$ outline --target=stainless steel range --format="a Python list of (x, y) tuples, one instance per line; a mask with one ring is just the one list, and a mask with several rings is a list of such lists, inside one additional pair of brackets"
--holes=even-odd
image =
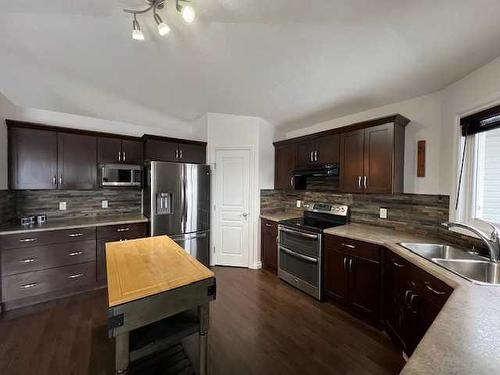
[(278, 268), (278, 277), (317, 299), (322, 300), (323, 266), (323, 231), (328, 228), (346, 224), (349, 218), (349, 206), (315, 203), (308, 206), (302, 217), (280, 222), (278, 239), (279, 245)]

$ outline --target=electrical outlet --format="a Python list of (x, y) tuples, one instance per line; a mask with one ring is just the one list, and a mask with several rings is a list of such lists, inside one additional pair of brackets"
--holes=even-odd
[(110, 207), (108, 205), (108, 200), (102, 200), (102, 208), (106, 209), (106, 208)]
[(302, 203), (302, 201), (301, 200), (297, 200), (296, 203), (296, 207), (299, 208), (301, 207)]
[(59, 210), (65, 210), (67, 209), (67, 205), (66, 202), (59, 202)]
[(382, 219), (387, 219), (388, 214), (388, 210), (385, 208), (380, 208), (379, 218), (380, 217)]

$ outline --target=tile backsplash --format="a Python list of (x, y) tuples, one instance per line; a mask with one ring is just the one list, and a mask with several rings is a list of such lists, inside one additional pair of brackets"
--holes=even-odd
[[(344, 204), (350, 206), (351, 212), (350, 222), (356, 223), (369, 224), (417, 234), (439, 237), (448, 242), (475, 247), (479, 249), (485, 248), (480, 241), (468, 236), (463, 236), (447, 230), (440, 224), (449, 220), (449, 195), (397, 194), (343, 194), (327, 192), (309, 191), (295, 191), (261, 190), (261, 212), (283, 210), (297, 212), (298, 215), (302, 214), (303, 208), (296, 208), (296, 201), (300, 200), (307, 204), (311, 202), (322, 202), (336, 204)], [(388, 219), (379, 219), (379, 208), (388, 208)]]
[[(134, 189), (100, 189), (96, 190), (88, 190), (84, 191), (78, 190), (47, 190), (43, 191), (37, 190), (31, 190), (15, 191), (11, 192), (5, 191), (0, 191), (0, 223), (4, 223), (18, 218), (22, 216), (40, 214), (46, 214), (49, 220), (56, 219), (96, 216), (107, 216), (123, 214), (140, 214), (142, 211), (142, 194), (140, 190)], [(66, 202), (67, 210), (59, 210), (59, 202)], [(108, 200), (108, 208), (102, 208), (101, 204), (103, 200)]]

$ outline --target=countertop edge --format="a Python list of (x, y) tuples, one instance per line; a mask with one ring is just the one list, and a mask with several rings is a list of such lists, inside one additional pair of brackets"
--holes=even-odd
[(134, 219), (122, 219), (124, 220), (110, 218), (110, 221), (103, 221), (92, 223), (91, 222), (87, 223), (78, 224), (70, 225), (72, 224), (65, 225), (61, 223), (63, 225), (57, 226), (50, 226), (50, 224), (46, 227), (32, 228), (28, 228), (12, 230), (8, 230), (2, 231), (0, 228), (0, 236), (10, 235), (15, 234), (32, 233), (50, 231), (62, 230), (83, 228), (90, 227), (98, 227), (114, 225), (134, 224), (141, 223), (147, 223), (149, 220), (145, 217)]

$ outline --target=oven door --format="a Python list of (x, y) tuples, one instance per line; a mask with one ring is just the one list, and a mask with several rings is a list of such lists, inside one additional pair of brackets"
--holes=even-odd
[(279, 226), (279, 233), (278, 276), (285, 281), (320, 300), (322, 299), (321, 290), (322, 276), (321, 257), (322, 235), (316, 234), (299, 232), (292, 229)]

